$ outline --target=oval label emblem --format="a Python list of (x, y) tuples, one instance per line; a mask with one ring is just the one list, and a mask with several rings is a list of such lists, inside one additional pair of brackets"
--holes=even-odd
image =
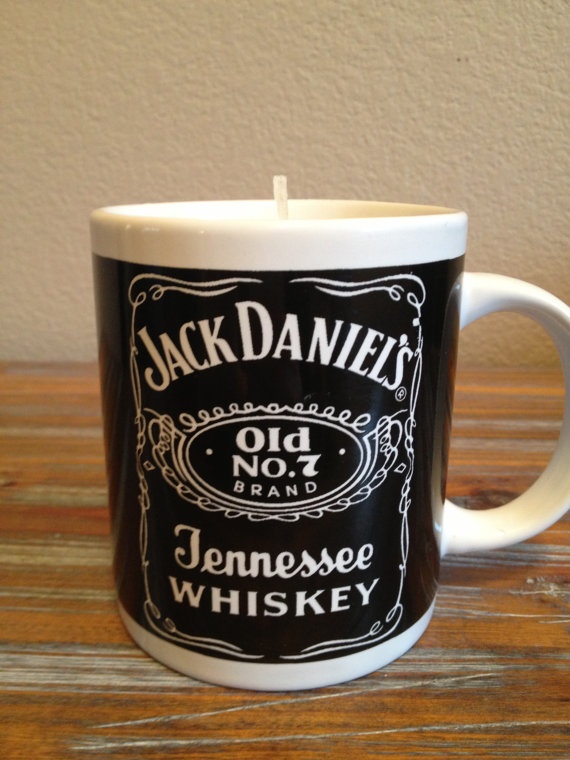
[(177, 423), (168, 415), (158, 415), (151, 419), (147, 429), (154, 462), (146, 461), (143, 466), (147, 468), (159, 467), (165, 479), (183, 499), (207, 511), (223, 510), (230, 517), (245, 515), (254, 520), (274, 519), (295, 520), (302, 514), (318, 516), (324, 511), (340, 511), (367, 498), (371, 490), (379, 487), (392, 468), (401, 475), (410, 469), (403, 461), (397, 466), (405, 419), (400, 412), (383, 417), (370, 427), (368, 414), (352, 420), (348, 411), (336, 412), (331, 406), (320, 411), (315, 405), (305, 409), (299, 405), (287, 408), (289, 413), (280, 413), (270, 406), (260, 408), (247, 404), (242, 407), (231, 405), (227, 411), (217, 406), (209, 412), (202, 410), (197, 417), (182, 413)]
[(183, 464), (189, 479), (213, 497), (234, 505), (242, 511), (291, 512), (305, 511), (308, 506), (337, 497), (350, 488), (361, 473), (367, 462), (367, 448), (353, 432), (337, 422), (299, 416), (275, 415), (261, 415), (238, 419), (224, 419), (210, 424), (189, 436), (183, 448)]

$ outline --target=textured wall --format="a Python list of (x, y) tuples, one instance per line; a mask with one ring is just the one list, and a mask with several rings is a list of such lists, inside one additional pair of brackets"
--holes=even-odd
[[(292, 196), (354, 197), (440, 204), (464, 208), (470, 215), (469, 268), (515, 274), (545, 287), (570, 302), (568, 179), (570, 172), (567, 137), (570, 114), (568, 91), (570, 8), (567, 0), (366, 0), (117, 0), (110, 4), (94, 0), (4, 0), (0, 24), (2, 180), (1, 197), (0, 359), (93, 359), (95, 351), (87, 216), (93, 207), (115, 203), (178, 199), (259, 197), (271, 195), (271, 175), (286, 172)], [(466, 331), (463, 356), (470, 363), (556, 363), (550, 343), (522, 317), (492, 317)]]

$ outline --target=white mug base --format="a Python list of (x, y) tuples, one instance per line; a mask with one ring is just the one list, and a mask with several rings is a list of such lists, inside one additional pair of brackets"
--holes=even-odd
[(213, 657), (190, 651), (166, 641), (142, 627), (119, 605), (120, 614), (130, 635), (139, 646), (156, 660), (175, 670), (199, 680), (228, 687), (267, 691), (299, 690), (317, 688), (347, 681), (369, 674), (401, 656), (417, 642), (426, 629), (432, 616), (435, 604), (435, 600), (425, 614), (406, 631), (380, 644), (358, 653), (309, 663), (243, 663)]

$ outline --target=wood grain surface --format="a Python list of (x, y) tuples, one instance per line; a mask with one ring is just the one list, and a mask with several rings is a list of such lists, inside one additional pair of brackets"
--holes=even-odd
[[(97, 376), (93, 365), (1, 365), (0, 379), (0, 760), (43, 758), (289, 758), (297, 760), (340, 758), (570, 758), (570, 516), (529, 542), (494, 552), (448, 557), (444, 561), (436, 612), (429, 628), (416, 647), (398, 661), (369, 676), (346, 684), (305, 692), (263, 694), (210, 686), (179, 675), (148, 658), (131, 642), (118, 617), (110, 570), (110, 551)], [(536, 478), (552, 452), (559, 428), (563, 399), (561, 375), (556, 372), (462, 372), (458, 379), (448, 496), (475, 509), (496, 506), (524, 489)]]

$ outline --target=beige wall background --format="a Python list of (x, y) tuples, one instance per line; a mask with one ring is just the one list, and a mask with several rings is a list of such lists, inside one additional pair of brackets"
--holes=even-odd
[[(21, 360), (93, 360), (96, 355), (88, 229), (88, 212), (101, 205), (146, 201), (270, 196), (272, 174), (287, 173), (291, 197), (347, 197), (441, 204), (465, 209), (470, 215), (469, 269), (508, 273), (534, 282), (570, 302), (570, 218), (568, 205), (570, 166), (568, 146), (570, 6), (567, 0), (183, 0), (3, 0), (0, 25), (2, 182), (1, 199), (0, 358)], [(461, 359), (470, 364), (556, 364), (557, 357), (541, 330), (522, 317), (494, 316), (466, 330)]]

